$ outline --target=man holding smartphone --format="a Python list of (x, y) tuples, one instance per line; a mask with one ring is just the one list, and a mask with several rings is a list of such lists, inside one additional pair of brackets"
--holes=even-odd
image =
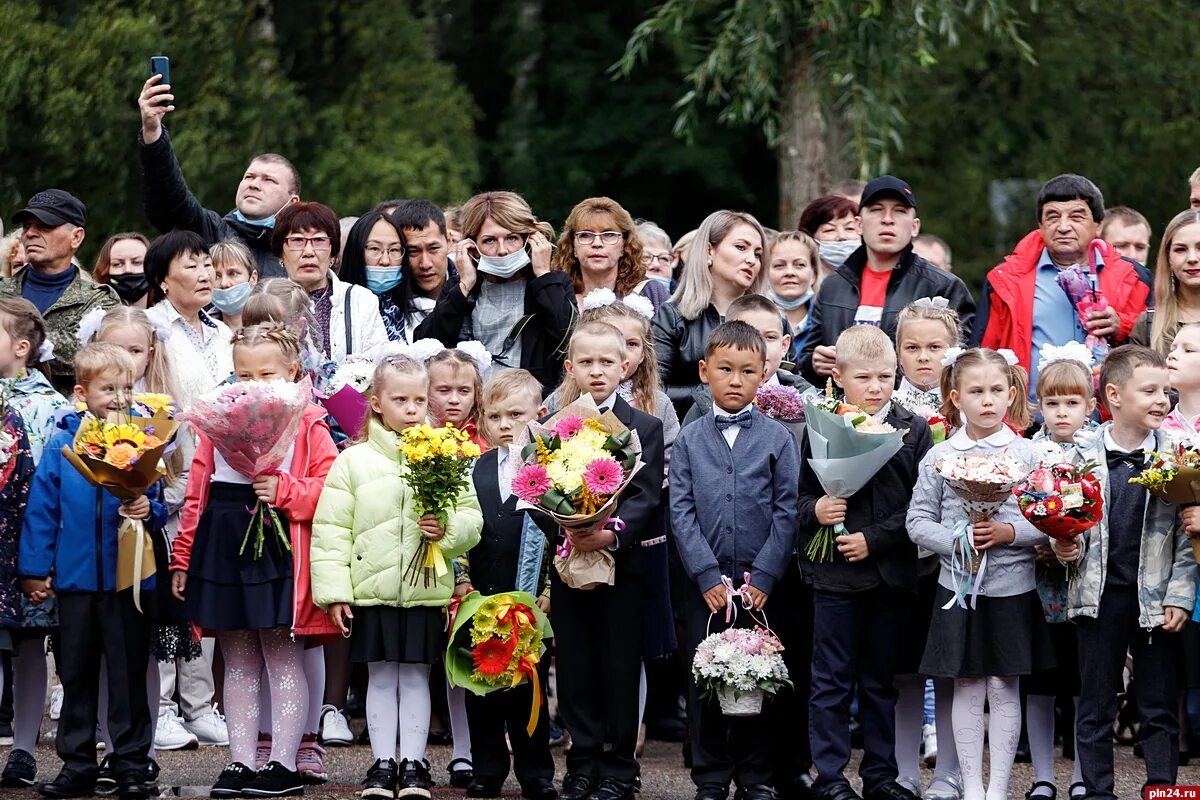
[(260, 278), (288, 276), (271, 251), (271, 238), (276, 214), (285, 206), (300, 200), (300, 176), (293, 164), (282, 155), (267, 153), (255, 156), (245, 171), (235, 195), (235, 208), (224, 216), (203, 207), (188, 188), (163, 122), (165, 115), (174, 110), (172, 89), (160, 73), (155, 73), (144, 83), (138, 99), (142, 125), (139, 137), (139, 151), (142, 163), (145, 211), (151, 224), (162, 233), (176, 228), (194, 231), (202, 236), (207, 245), (235, 237), (244, 242), (254, 254)]

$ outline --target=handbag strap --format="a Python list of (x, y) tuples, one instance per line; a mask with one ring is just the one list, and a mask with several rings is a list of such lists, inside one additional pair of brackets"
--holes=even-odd
[(352, 305), (351, 301), (352, 287), (348, 284), (346, 293), (344, 297), (344, 314), (345, 336), (345, 352), (348, 357), (352, 352), (352, 324), (351, 311)]

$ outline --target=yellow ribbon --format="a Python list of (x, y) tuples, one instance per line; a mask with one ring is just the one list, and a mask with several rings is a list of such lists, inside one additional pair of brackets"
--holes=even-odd
[(424, 565), (424, 569), (433, 569), (436, 576), (440, 578), (447, 574), (448, 568), (444, 557), (439, 546), (436, 543), (430, 542), (427, 547)]
[[(139, 612), (144, 613), (141, 604), (141, 582), (155, 573), (156, 568), (152, 545), (150, 552), (146, 553), (147, 533), (142, 521), (123, 517), (118, 533), (118, 562), (116, 588), (118, 592), (132, 586), (135, 606)], [(132, 565), (128, 564), (129, 552), (132, 547)]]
[(538, 662), (535, 658), (532, 665), (533, 667), (529, 674), (532, 682), (532, 689), (533, 693), (530, 716), (526, 729), (528, 737), (532, 737), (537, 726), (542, 703), (541, 694), (540, 679), (537, 667)]

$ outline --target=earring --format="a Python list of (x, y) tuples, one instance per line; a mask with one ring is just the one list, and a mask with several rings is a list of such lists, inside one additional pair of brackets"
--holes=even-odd
[(710, 257), (707, 262), (707, 266), (710, 268), (712, 267), (713, 263), (712, 259)]

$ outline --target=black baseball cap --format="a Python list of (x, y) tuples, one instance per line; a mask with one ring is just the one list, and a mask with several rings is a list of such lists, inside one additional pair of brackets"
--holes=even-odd
[(56, 227), (65, 224), (71, 224), (83, 228), (86, 223), (86, 207), (82, 202), (66, 191), (52, 188), (38, 192), (28, 202), (25, 207), (12, 217), (12, 223), (18, 225), (29, 216), (36, 218), (43, 224)]
[(912, 189), (906, 181), (891, 175), (884, 175), (871, 180), (863, 190), (859, 207), (860, 211), (872, 201), (881, 196), (894, 196), (915, 209), (917, 205)]

